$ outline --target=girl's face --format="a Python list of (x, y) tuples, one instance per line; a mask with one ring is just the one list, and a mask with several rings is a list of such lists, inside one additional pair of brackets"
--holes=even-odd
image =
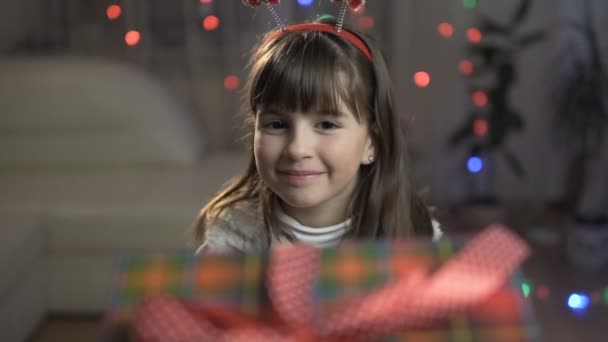
[(361, 164), (370, 164), (369, 157), (374, 152), (372, 143), (365, 120), (358, 122), (355, 116), (345, 105), (341, 105), (339, 115), (317, 112), (304, 113), (300, 112), (283, 113), (269, 109), (259, 111), (256, 116), (254, 139), (254, 153), (258, 172), (265, 183), (281, 200), (285, 212), (305, 226), (325, 226), (339, 223), (345, 219), (346, 209), (357, 182), (357, 175)]

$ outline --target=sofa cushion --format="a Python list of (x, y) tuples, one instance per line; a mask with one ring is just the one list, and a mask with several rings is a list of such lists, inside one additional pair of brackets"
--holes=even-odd
[(0, 203), (0, 209), (32, 215), (43, 215), (48, 229), (48, 240), (49, 254), (84, 252), (89, 253), (119, 251), (124, 249), (183, 248), (190, 238), (189, 230), (199, 210), (224, 183), (234, 176), (238, 175), (245, 164), (246, 157), (241, 153), (212, 155), (202, 163), (189, 167), (125, 168), (109, 170), (98, 169), (85, 171), (52, 171), (36, 173), (5, 174), (0, 179), (0, 187), (5, 190), (2, 196), (6, 199)]
[[(238, 153), (210, 155), (204, 162), (191, 166), (174, 166), (102, 168), (69, 168), (24, 170), (12, 173), (4, 171), (0, 178), (0, 186), (3, 190), (0, 211), (18, 213), (26, 217), (39, 217), (44, 221), (46, 248), (45, 258), (48, 262), (49, 274), (48, 278), (49, 306), (51, 312), (64, 312), (73, 313), (92, 312), (101, 313), (107, 306), (107, 292), (112, 280), (112, 267), (117, 257), (126, 251), (163, 251), (188, 247), (191, 237), (189, 229), (202, 205), (229, 179), (239, 174), (246, 164), (246, 154)], [(19, 230), (20, 234), (27, 235), (25, 230)], [(7, 252), (1, 247), (0, 252)]]
[(205, 148), (205, 139), (202, 129), (198, 128), (190, 111), (162, 82), (143, 70), (126, 64), (99, 59), (68, 57), (31, 57), (27, 58), (3, 59), (0, 63), (0, 92), (2, 96), (0, 123), (0, 165), (84, 165), (121, 164), (137, 162), (163, 162), (189, 164), (201, 159)]

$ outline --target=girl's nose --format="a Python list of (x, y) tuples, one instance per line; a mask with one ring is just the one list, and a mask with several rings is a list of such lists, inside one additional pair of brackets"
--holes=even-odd
[(308, 158), (312, 156), (314, 148), (314, 143), (312, 135), (308, 133), (305, 127), (294, 127), (292, 131), (290, 132), (288, 140), (284, 150), (287, 157), (291, 159), (296, 160)]

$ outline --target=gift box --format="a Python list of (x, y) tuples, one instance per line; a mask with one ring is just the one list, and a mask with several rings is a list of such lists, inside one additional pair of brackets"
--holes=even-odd
[(266, 253), (207, 255), (196, 256), (190, 251), (156, 254), (126, 254), (119, 261), (109, 310), (106, 319), (106, 341), (154, 342), (223, 340), (232, 341), (326, 341), (349, 340), (435, 341), (540, 341), (540, 335), (530, 302), (525, 299), (521, 290), (522, 278), (517, 268), (529, 253), (524, 242), (504, 227), (494, 225), (470, 239), (444, 238), (435, 243), (422, 239), (402, 240), (346, 241), (334, 248), (319, 249), (304, 245), (283, 245)]

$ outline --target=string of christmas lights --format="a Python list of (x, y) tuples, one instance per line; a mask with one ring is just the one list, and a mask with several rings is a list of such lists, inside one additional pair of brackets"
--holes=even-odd
[[(478, 109), (479, 114), (471, 120), (469, 129), (478, 144), (482, 144), (488, 138), (488, 134), (490, 130), (490, 125), (487, 119), (487, 115), (483, 115), (483, 110), (487, 107), (488, 101), (488, 97), (485, 91), (481, 90), (472, 90), (470, 100), (473, 106)], [(479, 155), (472, 153), (468, 158), (466, 162), (466, 167), (469, 172), (473, 174), (481, 172), (484, 167), (484, 159)], [(440, 36), (447, 39), (452, 38), (455, 33), (455, 27), (449, 22), (444, 22), (437, 24), (437, 30)], [(472, 61), (468, 59), (464, 59), (459, 62), (457, 67), (461, 75), (465, 77), (473, 76), (474, 71), (474, 65)], [(471, 27), (465, 30), (466, 38), (470, 44), (477, 44), (482, 41), (483, 35), (479, 28)], [(426, 88), (430, 82), (430, 76), (427, 72), (419, 71), (414, 74), (414, 84), (420, 88)], [(477, 8), (477, 0), (462, 0), (464, 8), (473, 9)]]
[(578, 291), (570, 292), (565, 296), (560, 296), (560, 298), (551, 298), (553, 297), (557, 297), (549, 287), (541, 284), (537, 286), (534, 286), (531, 280), (525, 280), (521, 285), (522, 292), (525, 298), (531, 298), (535, 297), (542, 301), (552, 300), (556, 299), (563, 302), (567, 307), (576, 312), (586, 311), (591, 305), (608, 305), (608, 286), (590, 291)]
[[(370, 30), (375, 26), (375, 22), (372, 16), (365, 15), (365, 6), (356, 10), (350, 9), (351, 13), (356, 16), (356, 24), (359, 29), (364, 30)], [(209, 14), (202, 17), (201, 26), (205, 31), (216, 31), (222, 22), (219, 16), (213, 14)], [(116, 21), (124, 16), (124, 8), (118, 3), (112, 3), (106, 7), (106, 16), (109, 21)], [(130, 29), (124, 33), (124, 41), (127, 46), (132, 47), (138, 46), (141, 41), (142, 37), (141, 31), (137, 29)], [(239, 76), (230, 74), (225, 76), (224, 81), (224, 88), (228, 91), (234, 91), (238, 90), (241, 84)], [(199, 0), (201, 6), (204, 6), (204, 12), (210, 12), (210, 5), (214, 3), (214, 0)], [(297, 0), (298, 5), (302, 7), (310, 7), (314, 4), (315, 0)]]

